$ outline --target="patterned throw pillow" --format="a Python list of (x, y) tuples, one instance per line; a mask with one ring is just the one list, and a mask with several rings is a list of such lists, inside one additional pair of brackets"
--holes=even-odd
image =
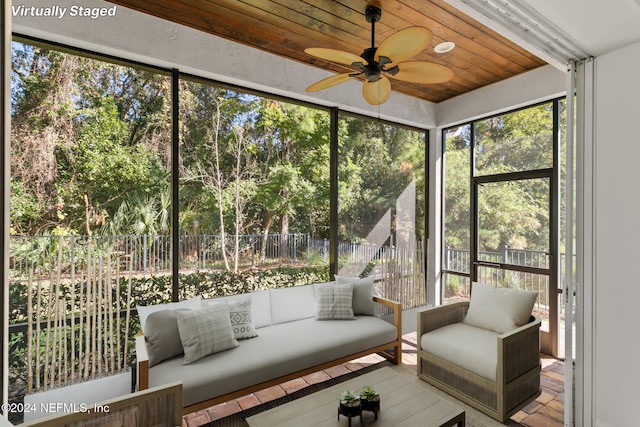
[(344, 285), (322, 286), (316, 288), (317, 307), (316, 316), (316, 320), (351, 320), (355, 319), (352, 305), (353, 293), (353, 285), (349, 284), (342, 284)]
[(185, 309), (180, 309), (176, 310), (179, 332), (185, 354), (184, 359), (184, 364), (190, 364), (208, 355), (232, 348), (237, 347), (239, 344), (233, 335), (229, 314), (229, 307), (227, 303), (220, 303), (218, 304), (211, 304), (199, 310)]
[(235, 339), (243, 339), (252, 338), (258, 336), (252, 322), (252, 301), (251, 297), (246, 297), (228, 300), (231, 325)]

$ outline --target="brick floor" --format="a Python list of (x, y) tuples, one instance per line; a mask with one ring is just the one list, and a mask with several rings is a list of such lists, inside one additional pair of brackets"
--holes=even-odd
[[(322, 382), (384, 360), (381, 356), (374, 354), (304, 376), (258, 392), (184, 416), (182, 427), (199, 427), (207, 423), (271, 400), (281, 397), (310, 385)], [(542, 355), (542, 373), (541, 377), (542, 393), (536, 400), (517, 413), (507, 422), (507, 426), (544, 427), (563, 427), (563, 376), (564, 362)], [(403, 336), (403, 364), (411, 368), (415, 369), (417, 365), (417, 337), (415, 332)]]
[(564, 425), (564, 407), (563, 380), (564, 362), (542, 355), (542, 369), (541, 380), (542, 392), (540, 396), (533, 402), (514, 415), (511, 419), (526, 427), (559, 427)]

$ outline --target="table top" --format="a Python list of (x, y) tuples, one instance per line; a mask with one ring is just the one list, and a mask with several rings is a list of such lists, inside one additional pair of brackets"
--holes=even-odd
[[(382, 398), (378, 420), (374, 420), (373, 412), (363, 411), (362, 424), (374, 426), (406, 426), (439, 427), (452, 426), (458, 424), (464, 426), (464, 411), (462, 407), (441, 398), (429, 390), (428, 385), (416, 377), (396, 372), (401, 367), (384, 367), (269, 410), (248, 418), (247, 421), (251, 427), (292, 426), (312, 425), (317, 426), (347, 426), (348, 420), (343, 416), (337, 417), (340, 394), (346, 390), (354, 390), (357, 394), (364, 385), (374, 386)], [(362, 425), (359, 417), (353, 417), (352, 426)]]

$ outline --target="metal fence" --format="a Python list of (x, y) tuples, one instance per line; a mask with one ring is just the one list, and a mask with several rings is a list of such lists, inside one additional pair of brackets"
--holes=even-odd
[[(538, 307), (545, 308), (549, 306), (548, 294), (549, 282), (549, 275), (515, 271), (509, 271), (489, 266), (482, 266), (478, 272), (478, 281), (496, 286), (522, 289), (539, 292), (539, 297), (537, 303)], [(480, 260), (492, 263), (500, 263), (541, 268), (549, 268), (550, 258), (548, 252), (530, 250), (512, 249), (505, 247), (501, 252), (480, 251), (479, 256)], [(469, 275), (470, 261), (470, 254), (469, 250), (447, 247), (444, 256), (444, 269)], [(445, 286), (450, 287), (456, 286), (449, 274), (446, 277)], [(561, 254), (561, 262), (565, 255)]]
[[(13, 281), (24, 279), (31, 273), (38, 277), (48, 277), (53, 273), (67, 276), (72, 270), (72, 266), (85, 262), (91, 250), (92, 255), (100, 254), (104, 256), (108, 254), (112, 261), (117, 262), (123, 271), (130, 271), (139, 274), (170, 272), (172, 252), (171, 235), (148, 235), (93, 236), (12, 236), (10, 242), (10, 275)], [(180, 269), (212, 269), (225, 267), (225, 258), (231, 268), (237, 267), (241, 268), (275, 264), (304, 262), (308, 262), (308, 251), (311, 239), (308, 234), (294, 234), (280, 234), (258, 235), (227, 235), (224, 240), (218, 235), (183, 235), (176, 246), (179, 251)], [(312, 244), (317, 249), (325, 244), (321, 240)]]

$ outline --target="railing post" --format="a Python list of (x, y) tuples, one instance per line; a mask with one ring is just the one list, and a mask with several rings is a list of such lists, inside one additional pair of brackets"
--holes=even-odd
[(326, 238), (324, 238), (323, 252), (324, 256), (324, 260), (326, 261), (328, 256), (328, 239)]
[(143, 270), (144, 274), (147, 274), (147, 261), (148, 263), (147, 256), (147, 234), (144, 234), (143, 237)]
[(294, 263), (298, 262), (297, 261), (297, 233), (294, 233), (293, 238), (293, 245)]
[(202, 245), (202, 269), (205, 270), (206, 268), (207, 248), (206, 242), (207, 240), (207, 235), (205, 234), (203, 234)]
[(255, 267), (255, 249), (256, 251), (255, 242), (255, 234), (252, 234), (251, 237), (251, 262), (252, 268)]

